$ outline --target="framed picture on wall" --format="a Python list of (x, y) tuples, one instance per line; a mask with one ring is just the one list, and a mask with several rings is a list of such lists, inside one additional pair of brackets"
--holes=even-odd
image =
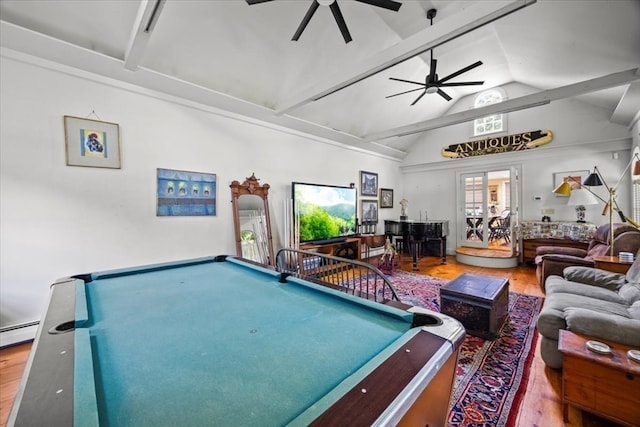
[(378, 222), (378, 200), (361, 200), (362, 214), (362, 224), (370, 224)]
[(378, 174), (376, 173), (361, 171), (360, 174), (360, 194), (363, 196), (371, 196), (376, 197), (378, 194)]
[(217, 179), (216, 174), (185, 171), (157, 168), (157, 216), (216, 216), (216, 195)]
[(118, 169), (121, 167), (120, 154), (119, 126), (118, 124), (70, 116), (64, 116), (66, 159), (67, 166), (78, 166), (108, 168), (114, 168)]
[[(571, 186), (572, 190), (578, 189), (582, 188), (582, 184), (589, 174), (589, 170), (577, 170), (579, 171), (559, 172), (553, 174), (554, 178), (554, 189), (564, 182), (568, 182)], [(556, 196), (563, 197), (560, 195), (556, 194)]]
[(380, 191), (380, 208), (393, 208), (393, 191), (394, 190), (390, 189), (381, 188)]

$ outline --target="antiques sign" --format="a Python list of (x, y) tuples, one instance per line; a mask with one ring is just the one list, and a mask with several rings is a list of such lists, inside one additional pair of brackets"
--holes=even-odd
[(442, 148), (441, 153), (443, 157), (452, 158), (461, 158), (475, 156), (480, 156), (492, 154), (525, 150), (535, 148), (549, 143), (553, 138), (552, 132), (548, 130), (537, 130), (498, 137), (488, 138), (457, 144), (450, 145)]

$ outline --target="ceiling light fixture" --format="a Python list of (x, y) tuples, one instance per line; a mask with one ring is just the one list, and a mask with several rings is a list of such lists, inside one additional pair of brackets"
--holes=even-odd
[[(339, 6), (337, 0), (313, 0), (302, 21), (299, 25), (291, 40), (298, 41), (303, 32), (320, 5), (329, 7), (343, 36), (345, 43), (349, 43), (352, 39)], [(356, 0), (356, 1), (379, 7), (397, 12), (401, 6), (401, 3), (393, 0)], [(271, 1), (273, 0), (245, 0), (250, 5), (252, 5)]]
[[(437, 93), (447, 101), (453, 100), (448, 94), (441, 89), (443, 87), (449, 87), (475, 85), (482, 85), (485, 81), (450, 82), (448, 81), (483, 64), (482, 61), (478, 61), (451, 74), (440, 79), (436, 72), (437, 62), (433, 57), (433, 47), (430, 50), (430, 69), (429, 74), (425, 77), (425, 83), (391, 77), (389, 78), (392, 80), (419, 85), (423, 87), (402, 92), (387, 96), (386, 98), (393, 97), (421, 90), (424, 91), (410, 104), (413, 106), (426, 94), (432, 94)], [(433, 19), (436, 15), (437, 9), (428, 9), (426, 16), (430, 21), (430, 25), (433, 26)]]

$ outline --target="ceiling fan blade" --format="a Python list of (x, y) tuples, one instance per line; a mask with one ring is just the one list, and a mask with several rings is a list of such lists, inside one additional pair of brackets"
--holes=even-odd
[(390, 0), (355, 0), (357, 1), (375, 6), (395, 11), (397, 12), (400, 8), (402, 4), (396, 1)]
[(450, 101), (452, 98), (450, 96), (440, 89), (438, 89), (437, 92), (439, 95), (443, 97), (446, 101)]
[(390, 77), (389, 79), (391, 80), (403, 82), (409, 83), (416, 84), (423, 86), (426, 86), (425, 83), (421, 82), (418, 82), (407, 80), (396, 78)]
[(247, 4), (251, 5), (258, 4), (260, 3), (274, 1), (272, 0), (246, 0)]
[(427, 81), (429, 83), (435, 83), (436, 74), (437, 60), (433, 59), (431, 59), (430, 66), (430, 72), (428, 76)]
[(292, 39), (293, 41), (297, 41), (306, 27), (319, 6), (318, 0), (314, 0), (296, 31)]
[(476, 85), (480, 85), (484, 84), (484, 81), (471, 81), (467, 82), (463, 82), (445, 83), (438, 82), (436, 86), (441, 87), (450, 87), (459, 86)]
[(406, 91), (402, 92), (387, 96), (384, 98), (389, 98), (405, 94), (413, 92), (420, 90), (425, 90), (425, 88), (423, 87), (421, 88), (419, 88)]
[(411, 105), (412, 106), (416, 104), (427, 92), (426, 93), (426, 89), (425, 89), (422, 94), (417, 97)]
[(343, 16), (338, 5), (337, 0), (330, 4), (330, 8), (333, 14), (337, 24), (343, 36), (345, 43), (349, 43), (352, 39), (350, 34)]
[(473, 64), (459, 70), (439, 80), (439, 83), (442, 83), (453, 78), (466, 72), (483, 64), (482, 61), (477, 61), (477, 62)]

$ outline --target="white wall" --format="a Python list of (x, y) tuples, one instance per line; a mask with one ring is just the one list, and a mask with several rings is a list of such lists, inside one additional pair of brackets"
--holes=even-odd
[[(34, 59), (24, 62), (3, 56), (0, 60), (1, 121), (0, 192), (0, 327), (7, 327), (39, 319), (49, 294), (49, 286), (55, 279), (73, 274), (173, 260), (235, 252), (229, 185), (233, 180), (242, 181), (253, 173), (264, 183), (270, 183), (270, 204), (276, 242), (281, 240), (285, 202), (290, 196), (290, 181), (300, 181), (339, 185), (359, 182), (359, 170), (378, 172), (380, 186), (399, 190), (401, 186), (398, 162), (224, 116), (204, 107), (180, 101)], [(156, 171), (158, 167), (218, 174), (217, 217), (155, 217)], [(66, 166), (63, 115), (87, 117), (94, 111), (101, 120), (120, 124), (122, 169), (107, 169)], [(380, 210), (381, 219), (399, 215), (399, 208)]]
[[(519, 164), (522, 168), (523, 197), (521, 219), (538, 219), (542, 205), (556, 209), (553, 219), (573, 220), (576, 213), (552, 195), (552, 173), (599, 167), (609, 182), (615, 181), (628, 161), (632, 138), (628, 129), (609, 123), (609, 112), (574, 100), (556, 101), (547, 106), (509, 114), (508, 134), (539, 129), (551, 129), (556, 137), (549, 145), (524, 152), (446, 161), (440, 155), (441, 147), (471, 139), (468, 124), (430, 131), (417, 143), (403, 165), (395, 161), (233, 118), (214, 110), (35, 59), (18, 60), (3, 56), (0, 61), (0, 267), (0, 328), (38, 320), (45, 305), (50, 284), (57, 278), (72, 274), (186, 258), (235, 252), (229, 186), (231, 180), (242, 180), (254, 173), (264, 183), (271, 184), (270, 201), (276, 241), (283, 235), (283, 208), (290, 195), (291, 180), (339, 185), (358, 182), (360, 169), (379, 173), (379, 187), (395, 189), (395, 208), (380, 210), (379, 232), (383, 232), (383, 220), (399, 217), (398, 200), (408, 198), (410, 217), (417, 219), (427, 211), (430, 219), (449, 219), (455, 236), (455, 172), (497, 165)], [(218, 174), (218, 214), (214, 217), (155, 217), (156, 171), (158, 167)], [(94, 110), (101, 120), (120, 124), (123, 168), (114, 170), (65, 166), (63, 115), (86, 117)], [(622, 182), (618, 197), (623, 210), (629, 210), (629, 184)], [(588, 208), (586, 219), (603, 224), (600, 205)], [(515, 85), (506, 89), (510, 97), (520, 96), (533, 90)], [(461, 111), (471, 104), (460, 101), (451, 112)], [(455, 250), (455, 239), (449, 239), (448, 252)], [(544, 198), (541, 202), (533, 201), (535, 194)]]
[[(453, 253), (456, 246), (456, 196), (457, 190), (456, 173), (462, 171), (478, 171), (513, 165), (520, 166), (522, 171), (521, 182), (522, 186), (520, 219), (540, 220), (542, 207), (553, 209), (552, 220), (563, 220), (574, 221), (576, 217), (574, 206), (567, 206), (568, 198), (553, 195), (553, 173), (580, 170), (592, 170), (596, 164), (609, 185), (614, 185), (629, 161), (632, 142), (631, 135), (628, 128), (609, 122), (611, 112), (573, 99), (555, 101), (548, 105), (508, 114), (507, 135), (540, 129), (554, 132), (554, 140), (547, 145), (526, 151), (460, 159), (444, 159), (440, 153), (441, 149), (449, 145), (482, 138), (473, 138), (471, 124), (467, 123), (429, 131), (415, 143), (401, 168), (404, 174), (404, 196), (410, 201), (409, 218), (418, 218), (420, 212), (428, 211), (429, 219), (450, 219), (450, 237), (447, 243), (449, 253)], [(618, 190), (618, 202), (623, 212), (630, 212), (630, 177), (626, 175)], [(586, 220), (598, 224), (608, 223), (608, 218), (601, 215), (603, 204), (587, 206)], [(538, 91), (519, 84), (511, 84), (504, 88), (510, 99)], [(449, 113), (454, 113), (472, 108), (474, 98), (470, 97), (455, 104)], [(601, 189), (594, 188), (595, 192), (606, 199), (607, 193)], [(534, 200), (537, 195), (541, 201)]]

